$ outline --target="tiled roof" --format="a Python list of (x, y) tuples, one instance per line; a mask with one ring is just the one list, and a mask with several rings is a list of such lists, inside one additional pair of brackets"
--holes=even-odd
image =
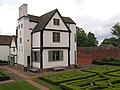
[[(57, 11), (58, 13), (58, 10), (56, 9), (54, 10), (49, 12), (39, 17), (37, 16), (27, 15), (29, 16), (29, 20), (38, 22), (38, 23), (33, 30), (33, 32), (35, 32), (43, 29), (52, 17)], [(65, 23), (76, 24), (70, 17), (61, 17), (64, 21)]]
[(40, 15), (39, 22), (35, 27), (33, 31), (33, 32), (37, 31), (42, 30), (47, 23), (51, 18), (56, 11), (56, 9), (52, 11), (45, 14), (41, 16)]
[(41, 17), (37, 16), (36, 16), (28, 14), (29, 20), (30, 22), (34, 22), (38, 23), (39, 22), (39, 18)]
[(10, 44), (12, 37), (13, 36), (5, 35), (0, 35), (0, 45), (10, 45)]
[(73, 24), (77, 24), (69, 17), (62, 17), (65, 22), (68, 23)]

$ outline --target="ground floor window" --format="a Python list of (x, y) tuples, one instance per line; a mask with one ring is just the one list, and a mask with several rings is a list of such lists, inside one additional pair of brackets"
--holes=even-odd
[(40, 60), (40, 51), (33, 51), (33, 61), (35, 62), (39, 62)]
[(48, 51), (48, 55), (49, 61), (62, 61), (63, 59), (63, 51)]

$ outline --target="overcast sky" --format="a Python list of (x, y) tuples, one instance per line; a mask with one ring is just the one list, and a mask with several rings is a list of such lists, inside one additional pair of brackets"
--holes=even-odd
[(55, 9), (57, 8), (61, 14), (62, 16), (66, 16), (70, 17), (76, 22), (77, 26), (82, 28), (87, 32), (91, 31), (91, 32), (95, 34), (99, 41), (103, 40), (105, 38), (111, 37), (111, 29), (114, 24), (120, 21), (120, 0), (0, 0), (0, 34), (4, 35), (7, 34), (11, 35), (15, 34), (17, 24), (18, 14), (19, 10), (18, 12), (19, 5), (20, 6), (24, 3), (28, 4), (28, 13), (34, 15), (39, 16), (45, 13)]

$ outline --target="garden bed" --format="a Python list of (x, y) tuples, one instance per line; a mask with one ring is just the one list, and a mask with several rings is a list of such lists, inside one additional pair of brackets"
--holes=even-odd
[(0, 60), (0, 66), (8, 65), (8, 61), (6, 61)]
[(6, 75), (0, 71), (0, 81), (3, 81), (11, 79), (9, 77), (9, 76)]
[(82, 79), (94, 76), (97, 74), (94, 73), (84, 72), (80, 70), (75, 70), (73, 71), (65, 72), (53, 74), (49, 74), (42, 76), (40, 76), (40, 79), (44, 80), (55, 85), (59, 85), (61, 83), (69, 81), (78, 79)]
[[(57, 90), (119, 90), (120, 86), (120, 67), (118, 66), (102, 65), (101, 66), (97, 66), (84, 68), (81, 70), (77, 70), (65, 72), (56, 73), (52, 74), (48, 74), (41, 76), (40, 77), (40, 78), (36, 80), (39, 83), (43, 83), (41, 84), (46, 85), (50, 87), (50, 88), (53, 87), (58, 88), (56, 89), (52, 89), (55, 90), (59, 89)], [(48, 84), (45, 84), (46, 83)]]
[(109, 77), (108, 75), (108, 79), (104, 79), (104, 77), (94, 76), (96, 77), (86, 78), (88, 79), (77, 80), (73, 81), (60, 84), (60, 87), (64, 90), (105, 90), (103, 89), (110, 90), (107, 88), (114, 88), (116, 85), (116, 88), (119, 87), (120, 83), (119, 78)]
[(119, 66), (115, 66), (105, 65), (100, 65), (102, 66), (91, 67), (87, 68), (83, 68), (82, 71), (90, 72), (99, 74), (100, 73), (106, 74), (107, 73), (118, 71), (120, 70), (120, 67)]

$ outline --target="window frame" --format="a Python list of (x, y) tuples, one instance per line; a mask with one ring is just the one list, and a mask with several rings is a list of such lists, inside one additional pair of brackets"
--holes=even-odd
[(40, 51), (33, 51), (33, 62), (40, 62)]
[(22, 44), (22, 37), (19, 38), (19, 43)]
[(60, 32), (53, 32), (53, 42), (60, 42)]
[(61, 26), (60, 25), (60, 19), (54, 18), (53, 19), (53, 25)]
[(63, 61), (63, 51), (59, 50), (55, 50), (53, 51), (48, 51), (48, 61), (50, 62)]

